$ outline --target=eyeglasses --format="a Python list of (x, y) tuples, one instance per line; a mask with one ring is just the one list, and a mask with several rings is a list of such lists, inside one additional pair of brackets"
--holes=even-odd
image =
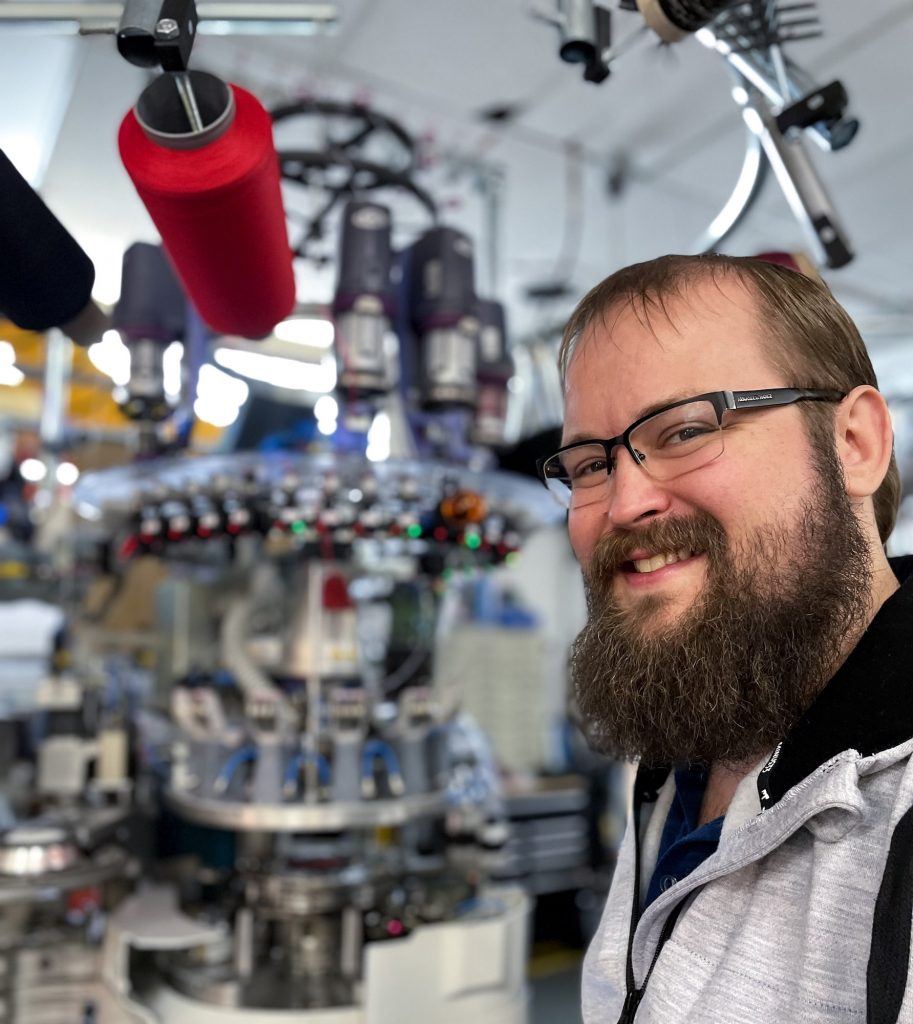
[(537, 470), (545, 485), (564, 507), (574, 509), (603, 500), (615, 465), (615, 448), (624, 447), (636, 463), (655, 480), (667, 481), (708, 464), (724, 453), (723, 417), (726, 413), (789, 405), (805, 400), (839, 402), (846, 394), (835, 390), (773, 388), (761, 390), (711, 392), (672, 403), (636, 420), (621, 434), (611, 439), (588, 439), (563, 446), (556, 453), (537, 460)]

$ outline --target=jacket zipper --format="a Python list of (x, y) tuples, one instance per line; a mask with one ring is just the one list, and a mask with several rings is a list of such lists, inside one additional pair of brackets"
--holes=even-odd
[(664, 923), (656, 949), (642, 986), (638, 989), (635, 984), (633, 966), (633, 944), (635, 932), (641, 916), (640, 899), (641, 855), (641, 810), (644, 802), (655, 802), (660, 787), (668, 774), (668, 769), (649, 769), (639, 768), (637, 775), (634, 794), (635, 864), (633, 902), (626, 963), (626, 994), (618, 1024), (633, 1024), (640, 1003), (662, 949), (671, 935), (683, 906), (684, 900), (672, 910)]
[(656, 949), (642, 986), (638, 989), (628, 989), (618, 1024), (633, 1024), (638, 1007), (645, 993), (646, 988), (663, 947), (670, 937), (686, 900), (682, 899), (671, 912), (664, 923)]

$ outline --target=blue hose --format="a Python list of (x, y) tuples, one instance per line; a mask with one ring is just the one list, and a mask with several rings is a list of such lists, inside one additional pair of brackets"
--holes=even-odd
[(322, 754), (315, 751), (304, 751), (293, 755), (287, 766), (283, 781), (283, 789), (293, 792), (303, 763), (316, 763), (318, 770), (318, 781), (321, 786), (329, 786), (331, 775), (329, 760)]
[(399, 796), (405, 789), (398, 758), (394, 749), (387, 742), (377, 739), (367, 741), (363, 749), (361, 771), (362, 791), (367, 796), (374, 796), (373, 767), (374, 762), (378, 757), (383, 761), (391, 791)]
[(256, 760), (258, 755), (257, 748), (251, 744), (237, 749), (228, 759), (216, 779), (214, 789), (219, 793), (224, 793), (228, 788), (238, 768), (243, 763)]

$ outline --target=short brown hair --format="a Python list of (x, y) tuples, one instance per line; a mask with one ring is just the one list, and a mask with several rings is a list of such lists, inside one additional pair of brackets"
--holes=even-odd
[[(670, 255), (625, 267), (598, 283), (578, 304), (566, 326), (557, 357), (563, 381), (576, 344), (594, 321), (625, 305), (648, 319), (653, 310), (668, 316), (667, 301), (685, 298), (687, 289), (702, 280), (735, 276), (755, 295), (764, 325), (770, 332), (770, 354), (775, 366), (794, 386), (834, 389), (846, 392), (859, 385), (879, 386), (863, 341), (853, 321), (822, 281), (779, 265), (749, 258), (710, 254), (697, 256)], [(885, 478), (873, 497), (876, 521), (882, 543), (886, 542), (895, 524), (901, 493), (899, 472), (893, 452)], [(813, 444), (833, 444), (833, 406), (812, 402), (800, 404)]]

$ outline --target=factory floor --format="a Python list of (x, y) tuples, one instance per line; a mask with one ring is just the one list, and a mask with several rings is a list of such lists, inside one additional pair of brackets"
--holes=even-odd
[(535, 950), (529, 968), (531, 1003), (529, 1024), (581, 1024), (580, 1000), (580, 972), (582, 964), (582, 952), (556, 949), (543, 951)]

